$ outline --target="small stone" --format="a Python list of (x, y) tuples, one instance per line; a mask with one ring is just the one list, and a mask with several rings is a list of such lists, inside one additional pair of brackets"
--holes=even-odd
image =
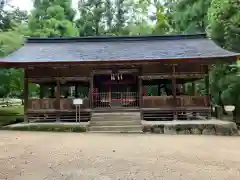
[(114, 149), (113, 152), (116, 152)]

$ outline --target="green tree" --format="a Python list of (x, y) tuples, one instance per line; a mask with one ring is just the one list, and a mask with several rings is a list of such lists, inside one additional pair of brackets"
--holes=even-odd
[(210, 7), (211, 0), (170, 0), (172, 1), (167, 1), (166, 5), (168, 10), (168, 15), (171, 20), (171, 24), (175, 31), (175, 32), (182, 33), (201, 33), (205, 32), (207, 25), (208, 25), (207, 16), (209, 5)]
[(157, 6), (156, 7), (156, 24), (153, 30), (153, 34), (163, 35), (171, 32), (171, 27), (169, 23), (168, 18), (165, 13), (164, 11), (164, 7), (159, 5)]
[(79, 3), (79, 13), (80, 15), (79, 20), (78, 18), (76, 22), (78, 29), (79, 27), (80, 35), (81, 36), (98, 36), (102, 34), (103, 30), (103, 18), (105, 9), (103, 0), (81, 0)]
[(213, 0), (208, 12), (209, 22), (209, 34), (211, 38), (221, 46), (227, 49), (234, 51), (240, 52), (240, 5), (239, 0)]
[(30, 36), (39, 37), (69, 37), (78, 36), (78, 30), (75, 25), (73, 21), (74, 15), (73, 16), (74, 11), (72, 10), (71, 9), (71, 1), (69, 0), (55, 0), (51, 1), (47, 0), (35, 0), (34, 3), (34, 9), (31, 14), (29, 18), (29, 24)]

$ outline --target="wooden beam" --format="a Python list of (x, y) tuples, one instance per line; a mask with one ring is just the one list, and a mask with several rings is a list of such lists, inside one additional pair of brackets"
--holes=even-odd
[[(106, 69), (97, 69), (93, 70), (93, 74), (95, 75), (99, 74), (97, 75), (106, 74), (111, 74), (113, 73), (111, 68), (113, 67), (106, 67)], [(122, 74), (137, 73), (138, 71), (138, 69), (125, 69), (121, 67), (118, 67), (118, 73)]]
[(170, 79), (174, 78), (179, 79), (200, 79), (205, 77), (205, 75), (203, 74), (193, 73), (195, 74), (186, 73), (184, 74), (162, 74), (158, 75), (154, 74), (147, 74), (140, 76), (141, 79), (146, 80), (161, 79)]
[(54, 82), (58, 80), (67, 81), (89, 81), (91, 77), (86, 76), (82, 76), (82, 77), (77, 76), (75, 77), (31, 77), (30, 76), (29, 81), (35, 83), (47, 82), (51, 82), (55, 81)]
[(23, 94), (24, 98), (24, 120), (25, 122), (29, 122), (28, 119), (27, 113), (28, 109), (28, 89), (29, 91), (28, 82), (28, 76), (27, 71), (28, 70), (24, 69), (24, 93), (23, 91), (24, 95)]

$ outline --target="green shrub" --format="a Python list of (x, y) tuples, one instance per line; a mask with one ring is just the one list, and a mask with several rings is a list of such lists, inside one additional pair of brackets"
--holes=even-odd
[(24, 116), (23, 110), (23, 106), (13, 106), (9, 107), (0, 107), (0, 126), (4, 126), (17, 123), (20, 123), (24, 121), (24, 119), (23, 114)]

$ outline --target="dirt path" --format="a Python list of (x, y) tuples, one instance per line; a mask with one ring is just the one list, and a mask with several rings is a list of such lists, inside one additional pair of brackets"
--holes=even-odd
[(94, 180), (145, 180), (150, 180), (154, 179), (161, 180), (240, 180), (240, 138), (236, 137), (196, 136), (177, 136), (155, 135), (133, 134), (85, 134), (63, 133), (25, 132), (14, 132), (0, 131), (0, 179), (21, 180)]

